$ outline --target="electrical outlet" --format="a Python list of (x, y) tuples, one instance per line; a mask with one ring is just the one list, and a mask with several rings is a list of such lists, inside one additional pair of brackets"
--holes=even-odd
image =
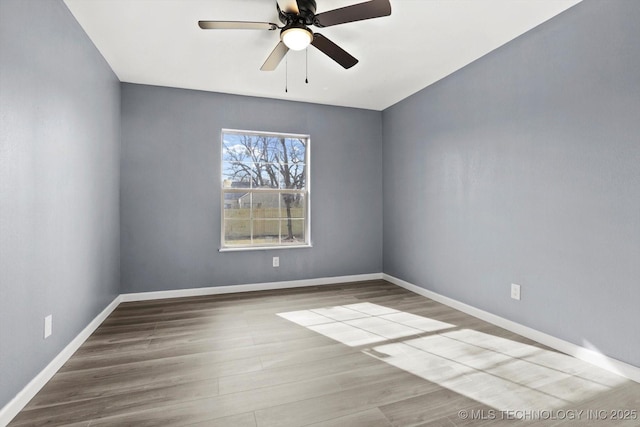
[(45, 339), (49, 337), (52, 333), (52, 315), (49, 315), (44, 318), (44, 337)]
[(511, 298), (516, 300), (520, 300), (521, 298), (521, 289), (520, 285), (516, 284), (511, 284)]
[(275, 268), (279, 267), (279, 257), (273, 257), (273, 267)]

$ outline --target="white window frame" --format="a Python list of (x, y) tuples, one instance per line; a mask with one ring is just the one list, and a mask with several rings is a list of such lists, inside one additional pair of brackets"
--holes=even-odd
[[(278, 132), (254, 131), (223, 128), (220, 135), (220, 171), (219, 176), (220, 180), (221, 222), (220, 246), (219, 251), (224, 252), (283, 249), (312, 248), (311, 239), (311, 221), (310, 200), (311, 196), (310, 185), (310, 135)], [(224, 181), (224, 140), (225, 134), (268, 136), (272, 137), (304, 139), (306, 141), (305, 148), (305, 188), (300, 190), (296, 189), (287, 189), (253, 188), (249, 190), (242, 190), (225, 188)], [(275, 244), (264, 245), (255, 245), (251, 244), (243, 246), (235, 245), (228, 246), (225, 241), (225, 194), (240, 192), (247, 192), (251, 194), (267, 194), (298, 193), (304, 195), (304, 209), (305, 213), (304, 224), (304, 242), (297, 244), (279, 242)], [(253, 241), (253, 217), (251, 213), (251, 238)]]

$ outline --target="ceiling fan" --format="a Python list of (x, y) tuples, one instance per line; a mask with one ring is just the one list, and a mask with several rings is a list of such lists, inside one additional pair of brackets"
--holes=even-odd
[(347, 70), (357, 64), (358, 60), (320, 33), (314, 33), (308, 26), (315, 26), (321, 28), (352, 22), (391, 15), (391, 6), (389, 0), (372, 0), (317, 14), (316, 13), (316, 0), (275, 0), (278, 14), (283, 26), (268, 22), (226, 21), (199, 21), (198, 26), (203, 29), (235, 29), (280, 30), (280, 41), (261, 67), (261, 71), (272, 71), (276, 69), (289, 50), (304, 50), (310, 44), (328, 56)]

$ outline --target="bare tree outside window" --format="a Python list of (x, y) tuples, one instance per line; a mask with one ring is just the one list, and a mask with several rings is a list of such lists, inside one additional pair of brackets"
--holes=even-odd
[(309, 136), (300, 135), (278, 134), (224, 130), (222, 136), (222, 169), (223, 221), (222, 248), (245, 247), (294, 246), (301, 245), (308, 246), (308, 154)]

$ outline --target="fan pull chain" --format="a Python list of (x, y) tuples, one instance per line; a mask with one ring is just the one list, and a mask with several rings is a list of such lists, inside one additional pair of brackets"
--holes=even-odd
[(285, 59), (285, 93), (288, 93), (288, 56), (286, 56)]
[(305, 49), (305, 83), (308, 84), (308, 49), (309, 48)]

